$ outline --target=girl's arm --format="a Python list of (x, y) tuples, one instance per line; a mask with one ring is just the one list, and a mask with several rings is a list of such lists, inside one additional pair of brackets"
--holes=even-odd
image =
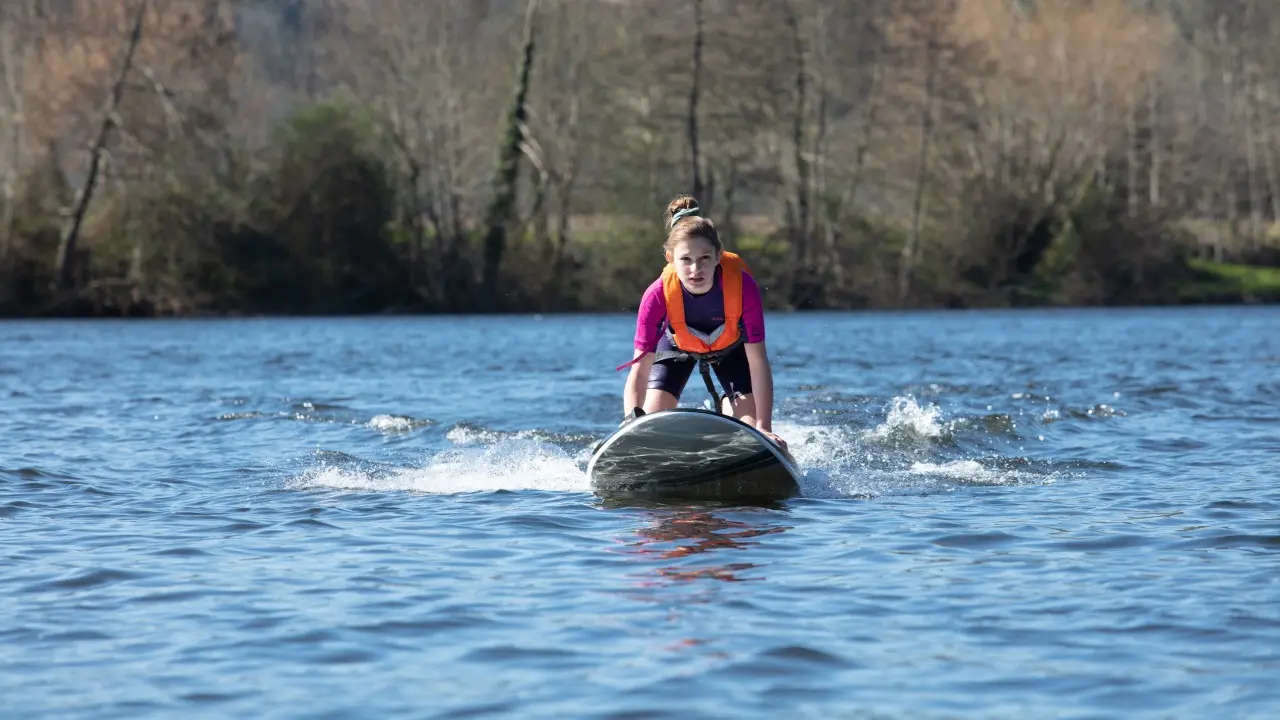
[(643, 407), (650, 370), (655, 358), (654, 352), (638, 349), (634, 349), (633, 360), (639, 357), (639, 361), (631, 366), (624, 388), (623, 399), (623, 416), (630, 414), (635, 407)]
[(743, 276), (743, 322), (746, 335), (745, 350), (748, 360), (755, 414), (756, 427), (783, 448), (787, 447), (786, 443), (772, 431), (772, 420), (774, 393), (773, 375), (765, 343), (765, 333), (762, 298), (757, 283), (748, 275)]
[(744, 347), (749, 363), (749, 369), (756, 416), (756, 428), (772, 435), (773, 388), (773, 375), (765, 343), (763, 341), (756, 343), (745, 343)]
[(635, 407), (643, 407), (646, 394), (648, 377), (655, 358), (655, 350), (662, 332), (662, 327), (665, 316), (665, 301), (662, 291), (662, 282), (660, 277), (650, 285), (642, 297), (637, 314), (636, 330), (633, 345), (634, 351), (629, 373), (624, 386), (623, 399), (623, 416), (629, 415)]

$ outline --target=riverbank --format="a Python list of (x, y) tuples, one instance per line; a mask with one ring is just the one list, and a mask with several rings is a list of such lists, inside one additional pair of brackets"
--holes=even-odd
[[(360, 301), (359, 295), (348, 298), (349, 302), (334, 301), (319, 306), (288, 309), (220, 306), (212, 301), (202, 305), (158, 302), (125, 283), (101, 284), (65, 293), (40, 305), (0, 305), (0, 318), (60, 318), (183, 317), (396, 315), (426, 314), (431, 315), (466, 314), (477, 312), (474, 308), (442, 309), (429, 302), (371, 305)], [(802, 308), (786, 307), (771, 301), (770, 287), (765, 284), (766, 304), (770, 310), (924, 310), (977, 308), (1151, 306), (1228, 305), (1280, 304), (1280, 268), (1191, 259), (1186, 263), (1190, 273), (1171, 292), (1170, 298), (1161, 302), (1108, 303), (1063, 301), (1029, 291), (1021, 294), (976, 298), (971, 302), (954, 301), (900, 305), (873, 302), (813, 305)], [(613, 312), (634, 310), (634, 302), (620, 301), (590, 306), (564, 305), (537, 308), (521, 307), (516, 304), (500, 305), (489, 311), (501, 313), (522, 313), (535, 312), (543, 314)]]

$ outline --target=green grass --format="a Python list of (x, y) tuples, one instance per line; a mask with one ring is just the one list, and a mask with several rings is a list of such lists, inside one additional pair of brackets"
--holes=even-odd
[(1280, 301), (1280, 267), (1256, 266), (1217, 262), (1203, 259), (1191, 259), (1187, 262), (1197, 276), (1182, 289), (1183, 299), (1189, 301), (1209, 301), (1227, 299)]
[[(1241, 250), (1250, 238), (1232, 230), (1231, 225), (1225, 221), (1190, 218), (1175, 222), (1176, 228), (1191, 235), (1200, 246), (1208, 248), (1219, 244), (1229, 250)], [(1266, 224), (1262, 229), (1261, 237), (1256, 238), (1257, 242), (1265, 246), (1280, 246), (1280, 222)]]

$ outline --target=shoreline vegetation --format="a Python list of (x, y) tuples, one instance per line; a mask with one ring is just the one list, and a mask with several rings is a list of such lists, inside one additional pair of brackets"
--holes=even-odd
[(671, 196), (690, 192), (758, 276), (771, 309), (869, 309), (1280, 303), (1280, 48), (1280, 5), (1262, 0), (1161, 4), (1108, 0), (1014, 3), (1001, 0), (826, 2), (822, 0), (438, 0), (62, 0), (22, 0), (0, 8), (0, 317), (45, 317), (626, 311), (661, 269), (662, 212)]

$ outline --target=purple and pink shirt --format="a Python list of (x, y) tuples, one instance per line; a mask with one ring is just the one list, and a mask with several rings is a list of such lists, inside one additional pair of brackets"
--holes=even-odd
[[(666, 306), (662, 280), (660, 276), (645, 291), (639, 307), (634, 345), (636, 349), (646, 352), (655, 352), (666, 325)], [(686, 322), (692, 329), (709, 334), (724, 323), (724, 307), (722, 269), (718, 267), (712, 289), (701, 295), (694, 295), (681, 285)], [(744, 273), (742, 280), (743, 323), (745, 330), (745, 343), (763, 343), (765, 336), (762, 298), (758, 286), (750, 274)]]

